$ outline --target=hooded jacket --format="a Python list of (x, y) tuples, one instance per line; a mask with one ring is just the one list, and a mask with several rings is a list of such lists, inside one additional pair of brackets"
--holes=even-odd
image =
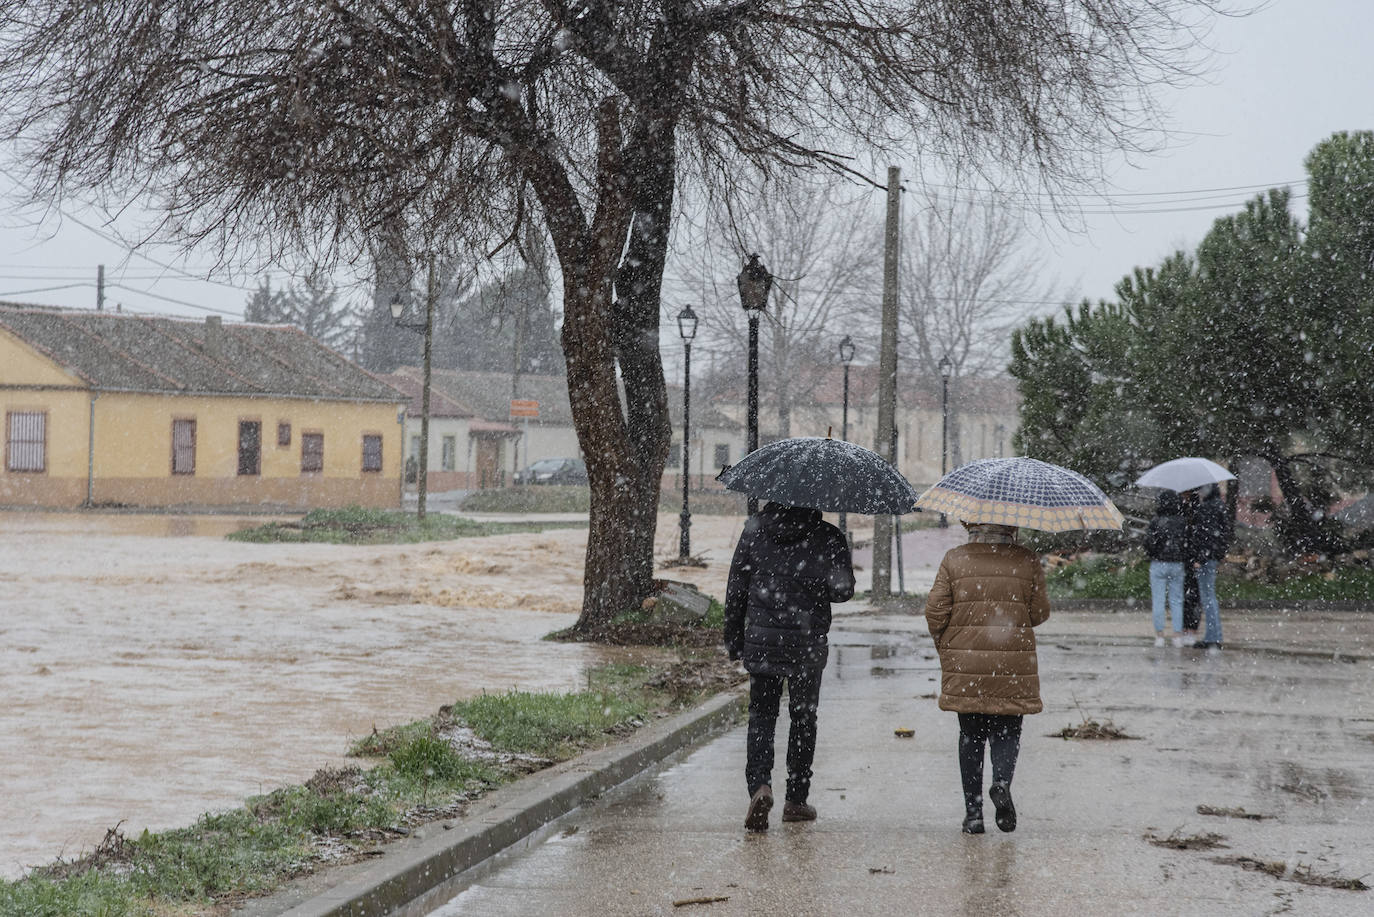
[(1181, 497), (1173, 491), (1163, 491), (1157, 499), (1156, 514), (1149, 524), (1144, 537), (1144, 550), (1149, 560), (1165, 562), (1183, 562), (1187, 557), (1187, 522)]
[(943, 559), (927, 599), (925, 616), (940, 657), (942, 677), (939, 708), (960, 713), (1021, 715), (1041, 712), (1036, 643), (1032, 629), (1048, 619), (1050, 611), (1044, 574), (1037, 554), (1015, 543), (972, 543), (949, 550)]
[(849, 548), (844, 535), (835, 527), (823, 521), (821, 511), (769, 502), (746, 526), (732, 558), (725, 605), (724, 640), (731, 659), (742, 659), (749, 673), (791, 676), (826, 665), (832, 602), (844, 602), (853, 597), (855, 583)]
[(1218, 488), (1213, 485), (1194, 510), (1187, 524), (1187, 559), (1191, 562), (1201, 563), (1224, 558), (1233, 536), (1229, 515)]

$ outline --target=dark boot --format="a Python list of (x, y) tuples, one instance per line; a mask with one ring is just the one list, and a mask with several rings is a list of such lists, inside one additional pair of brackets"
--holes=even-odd
[(745, 823), (746, 829), (753, 832), (762, 832), (768, 830), (768, 817), (773, 804), (772, 787), (766, 784), (759, 787), (752, 796), (748, 808)]
[(981, 812), (971, 812), (966, 815), (962, 827), (962, 832), (966, 834), (984, 834), (984, 822)]
[(995, 821), (999, 829), (1004, 832), (1011, 832), (1016, 829), (1017, 819), (1008, 783), (1002, 782), (995, 782), (990, 786), (988, 794), (996, 809)]
[(781, 820), (786, 822), (814, 821), (817, 817), (817, 812), (814, 807), (804, 802), (798, 802), (787, 799), (784, 804)]

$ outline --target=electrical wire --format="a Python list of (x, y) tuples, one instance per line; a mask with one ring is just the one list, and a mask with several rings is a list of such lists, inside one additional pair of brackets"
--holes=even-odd
[(107, 283), (106, 287), (118, 288), (126, 291), (194, 309), (238, 318), (242, 318), (243, 313), (214, 308), (148, 291), (142, 290), (119, 283)]
[(80, 282), (62, 285), (13, 291), (0, 293), (0, 298), (61, 290), (84, 287), (92, 288), (97, 285), (92, 282)]

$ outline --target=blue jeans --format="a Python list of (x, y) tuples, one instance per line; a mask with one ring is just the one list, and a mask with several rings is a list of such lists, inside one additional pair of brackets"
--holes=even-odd
[(1217, 560), (1210, 560), (1199, 565), (1196, 571), (1199, 593), (1199, 600), (1203, 610), (1205, 623), (1204, 642), (1211, 643), (1222, 643), (1222, 629), (1216, 592)]
[(1157, 633), (1164, 631), (1166, 598), (1172, 614), (1172, 628), (1175, 633), (1182, 632), (1184, 577), (1183, 562), (1151, 561), (1149, 570), (1152, 599), (1153, 627)]

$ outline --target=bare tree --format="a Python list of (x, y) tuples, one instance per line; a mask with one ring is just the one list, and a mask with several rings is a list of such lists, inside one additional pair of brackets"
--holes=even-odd
[(441, 254), (455, 235), (498, 247), (534, 218), (546, 226), (562, 276), (565, 316), (562, 333), (575, 426), (588, 462), (593, 497), (580, 630), (592, 631), (651, 591), (656, 499), (670, 435), (658, 338), (661, 284), (675, 195), (685, 180), (728, 200), (768, 175), (811, 169), (855, 170), (845, 148), (1023, 167), (1035, 180), (1057, 188), (1098, 174), (1104, 152), (1140, 148), (1154, 137), (1154, 88), (1189, 75), (1200, 27), (1221, 0), (865, 0), (144, 0), (138, 3), (92, 3), (87, 0), (0, 0), (0, 135), (17, 145), (36, 200), (95, 189), (117, 205), (138, 199), (160, 210), (162, 235), (219, 243), (227, 253), (281, 258), (299, 250), (358, 258), (368, 237), (388, 222), (405, 230), (409, 252)]
[(1031, 241), (1025, 232), (1024, 211), (992, 194), (974, 196), (970, 191), (942, 191), (930, 188), (917, 192), (909, 210), (904, 235), (899, 304), (906, 358), (922, 379), (934, 380), (939, 377), (941, 359), (949, 360), (950, 396), (949, 451), (955, 465), (960, 464), (962, 455), (959, 418), (966, 394), (959, 381), (1003, 374), (1009, 358), (1011, 332), (1028, 313), (1042, 311), (1054, 300), (1054, 283), (1044, 280)]
[(719, 364), (732, 367), (742, 391), (747, 349), (747, 313), (742, 309), (735, 283), (743, 251), (756, 252), (775, 277), (770, 306), (760, 318), (760, 348), (761, 402), (775, 410), (777, 437), (791, 437), (794, 415), (815, 409), (814, 391), (835, 359), (838, 338), (860, 321), (879, 293), (881, 248), (870, 193), (831, 182), (794, 182), (768, 189), (747, 213), (733, 214), (719, 208), (699, 226), (683, 227), (670, 270), (683, 297), (702, 303), (701, 335)]

